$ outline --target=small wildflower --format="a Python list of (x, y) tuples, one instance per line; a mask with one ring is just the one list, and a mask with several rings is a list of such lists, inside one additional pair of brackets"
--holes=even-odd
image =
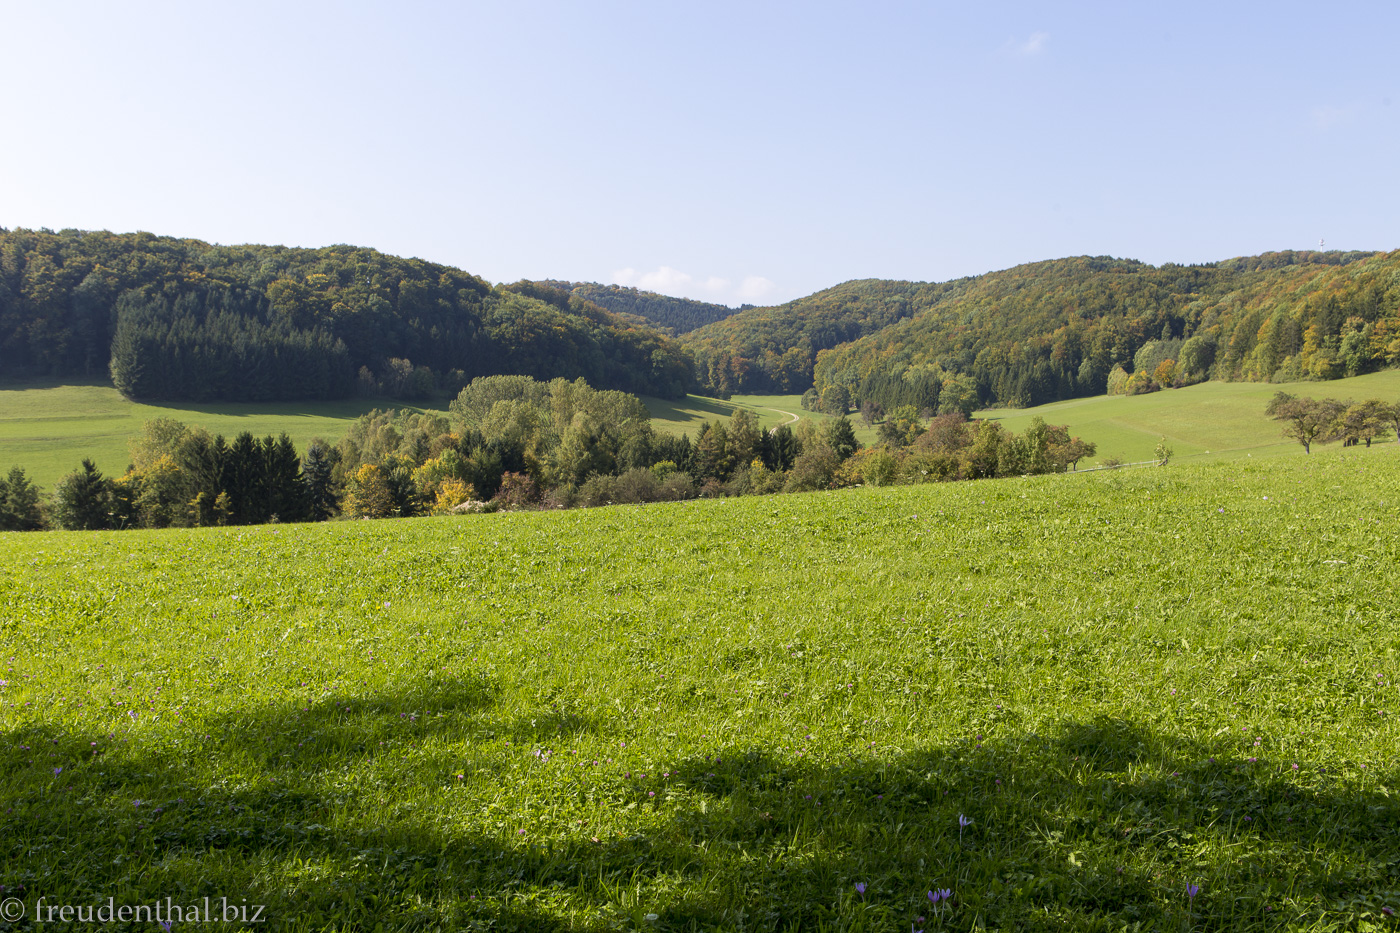
[(857, 882), (854, 886), (858, 894), (864, 895), (867, 887), (865, 883), (861, 882)]
[(1186, 885), (1186, 890), (1189, 899), (1193, 899), (1198, 894), (1200, 889), (1199, 885), (1191, 884)]

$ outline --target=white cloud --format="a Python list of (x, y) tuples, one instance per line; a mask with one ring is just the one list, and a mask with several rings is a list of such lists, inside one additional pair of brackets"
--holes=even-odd
[(1008, 51), (1016, 55), (1029, 57), (1041, 54), (1045, 49), (1049, 39), (1049, 34), (1044, 32), (1034, 32), (1026, 40), (1014, 39), (1009, 40), (1004, 48)]
[(774, 289), (774, 283), (765, 277), (759, 276), (746, 276), (738, 289), (738, 295), (748, 303), (757, 303)]
[(617, 284), (674, 296), (730, 304), (755, 303), (774, 289), (774, 283), (762, 276), (752, 275), (745, 277), (737, 287), (733, 287), (729, 279), (712, 275), (703, 279), (668, 266), (661, 266), (653, 271), (643, 272), (631, 267), (613, 271), (612, 280)]

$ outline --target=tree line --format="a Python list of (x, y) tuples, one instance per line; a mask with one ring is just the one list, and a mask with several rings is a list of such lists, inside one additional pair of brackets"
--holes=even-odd
[(724, 305), (664, 295), (631, 287), (593, 283), (577, 283), (546, 279), (539, 284), (562, 290), (600, 306), (616, 314), (637, 319), (657, 328), (670, 335), (683, 334), (755, 307), (747, 304), (736, 308)]
[(1346, 399), (1298, 397), (1280, 390), (1271, 399), (1266, 408), (1266, 414), (1283, 424), (1283, 435), (1300, 443), (1306, 453), (1310, 453), (1312, 444), (1341, 440), (1345, 446), (1363, 444), (1369, 448), (1374, 440), (1382, 439), (1394, 432), (1400, 441), (1400, 402), (1391, 404), (1379, 399), (1370, 399), (1359, 403)]
[[(494, 286), (459, 269), (350, 246), (303, 249), (252, 245), (230, 247), (140, 233), (0, 230), (0, 367), (8, 376), (111, 376), (118, 387), (131, 398), (185, 400), (259, 400), (345, 397), (365, 385), (388, 385), (410, 396), (422, 391), (455, 391), (479, 374), (522, 373), (539, 378), (583, 378), (593, 385), (665, 397), (680, 397), (693, 385), (694, 363), (680, 345), (646, 325), (630, 322), (569, 291), (529, 282)], [(414, 378), (401, 378), (405, 365)]]
[(86, 530), (234, 525), (365, 517), (378, 518), (530, 508), (558, 508), (828, 489), (865, 484), (918, 483), (1066, 471), (1096, 452), (1093, 445), (1038, 419), (1022, 434), (1007, 431), (996, 421), (969, 421), (961, 411), (930, 416), (907, 405), (891, 412), (880, 427), (880, 444), (863, 449), (847, 416), (762, 430), (753, 412), (739, 408), (727, 419), (705, 422), (693, 439), (656, 433), (645, 408), (634, 394), (590, 388), (583, 380), (538, 381), (526, 375), (476, 378), (458, 394), (446, 415), (397, 410), (363, 414), (336, 443), (313, 439), (300, 456), (288, 436), (256, 438), (246, 431), (231, 441), (166, 417), (149, 422), (131, 444), (131, 464), (121, 477), (105, 477), (90, 460), (58, 483), (48, 504), (17, 467), (0, 484), (0, 529), (32, 530), (48, 526)]

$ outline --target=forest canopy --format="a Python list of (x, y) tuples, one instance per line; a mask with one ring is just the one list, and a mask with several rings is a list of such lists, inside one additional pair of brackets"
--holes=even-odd
[(1400, 253), (1280, 252), (1204, 265), (1152, 265), (1107, 257), (1078, 257), (1035, 263), (942, 284), (856, 280), (776, 308), (748, 310), (681, 337), (696, 356), (699, 383), (715, 393), (825, 391), (839, 386), (857, 406), (867, 401), (889, 408), (904, 404), (937, 411), (947, 387), (960, 394), (971, 384), (977, 405), (1027, 406), (1118, 391), (1131, 393), (1210, 379), (1272, 381), (1339, 378), (1400, 364)]
[(639, 327), (570, 292), (526, 283), (496, 287), (460, 269), (347, 245), (308, 249), (253, 245), (221, 246), (149, 233), (0, 230), (0, 366), (7, 375), (94, 377), (110, 371), (117, 387), (132, 398), (199, 400), (261, 400), (344, 397), (361, 383), (384, 389), (455, 391), (477, 376), (510, 373), (585, 380), (599, 387), (676, 398), (691, 386), (693, 364), (679, 345), (646, 325)]
[(460, 269), (356, 247), (221, 246), (142, 233), (0, 230), (0, 371), (9, 376), (95, 376), (107, 373), (130, 398), (209, 401), (336, 398), (355, 392), (404, 398), (454, 394), (477, 377), (508, 374), (587, 381), (591, 387), (675, 398), (694, 388), (713, 394), (815, 392), (818, 399), (931, 412), (963, 411), (989, 405), (1027, 406), (1106, 393), (1137, 394), (1211, 379), (1288, 382), (1340, 378), (1400, 364), (1400, 253), (1280, 252), (1191, 266), (1074, 256), (941, 283), (855, 280), (776, 307), (735, 309), (616, 286), (552, 281), (492, 285)]

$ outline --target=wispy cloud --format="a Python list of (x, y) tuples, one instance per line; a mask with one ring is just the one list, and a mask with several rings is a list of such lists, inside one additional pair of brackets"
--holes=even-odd
[(643, 272), (630, 267), (615, 271), (611, 278), (617, 284), (674, 296), (727, 303), (755, 303), (774, 289), (774, 283), (762, 276), (751, 275), (744, 278), (735, 288), (729, 279), (717, 276), (701, 278), (668, 266), (662, 266), (650, 272)]
[(1024, 39), (1014, 38), (1009, 40), (1004, 47), (1004, 50), (1018, 56), (1029, 57), (1040, 55), (1045, 51), (1050, 37), (1048, 33), (1042, 32), (1036, 32)]
[(738, 289), (739, 297), (750, 303), (757, 303), (773, 291), (774, 283), (765, 277), (759, 276), (746, 276)]

